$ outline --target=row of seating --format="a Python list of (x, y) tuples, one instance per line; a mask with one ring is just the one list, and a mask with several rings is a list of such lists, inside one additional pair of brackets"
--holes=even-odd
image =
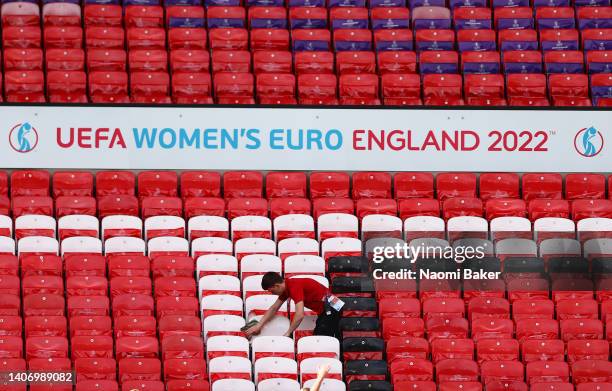
[[(172, 50), (168, 67), (168, 52), (158, 49), (152, 50), (140, 49), (127, 52), (117, 49), (91, 49), (86, 54), (78, 49), (48, 49), (43, 57), (42, 49), (12, 49), (4, 49), (4, 65), (8, 75), (16, 75), (20, 71), (41, 71), (47, 69), (47, 84), (56, 83), (59, 78), (74, 75), (82, 75), (86, 66), (91, 72), (124, 72), (129, 69), (131, 75), (138, 76), (142, 72), (156, 74), (170, 72), (177, 81), (189, 74), (200, 75), (211, 84), (213, 80), (203, 75), (229, 72), (254, 73), (254, 84), (266, 82), (267, 78), (292, 74), (294, 70), (297, 75), (298, 87), (316, 76), (332, 75), (336, 72), (341, 75), (380, 73), (382, 81), (388, 83), (392, 75), (409, 75), (432, 88), (432, 77), (415, 78), (417, 71), (424, 75), (440, 73), (451, 74), (464, 73), (463, 81), (475, 83), (478, 75), (495, 75), (501, 72), (508, 74), (523, 73), (538, 74), (547, 73), (550, 88), (558, 88), (559, 80), (564, 76), (581, 81), (586, 77), (585, 72), (592, 74), (609, 73), (610, 65), (607, 61), (608, 51), (591, 51), (585, 56), (578, 50), (551, 51), (544, 54), (531, 50), (504, 52), (502, 56), (496, 51), (479, 52), (469, 51), (461, 53), (449, 50), (424, 52), (419, 55), (412, 51), (371, 52), (367, 51), (350, 51), (334, 54), (330, 52), (298, 53), (294, 56), (288, 51), (258, 51), (252, 54), (245, 50), (215, 51), (212, 56), (205, 50)], [(596, 83), (603, 83), (602, 76), (595, 76)]]
[[(130, 171), (99, 171), (95, 175), (89, 172), (57, 172), (52, 175), (46, 170), (15, 170), (9, 175), (0, 171), (0, 196), (82, 196), (137, 195), (141, 198), (151, 196), (188, 197), (222, 197), (226, 199), (251, 197), (282, 198), (352, 198), (356, 200), (363, 198), (431, 198), (435, 196), (442, 201), (451, 197), (479, 197), (485, 201), (491, 198), (556, 199), (597, 199), (606, 197), (606, 178), (604, 174), (580, 173), (562, 175), (555, 173), (527, 173), (520, 175), (513, 173), (440, 173), (436, 175), (424, 172), (403, 172), (394, 174), (383, 172), (356, 172), (351, 175), (339, 172), (272, 172), (265, 174), (255, 171), (229, 171), (224, 173), (205, 171), (187, 171), (179, 175), (172, 171), (144, 171), (136, 175)], [(607, 179), (608, 187), (612, 189), (612, 176)]]
[[(134, 0), (123, 1), (116, 1), (109, 4), (112, 5), (135, 6), (155, 6), (162, 5), (166, 7), (173, 6), (203, 6), (207, 7), (216, 6), (248, 6), (280, 7), (285, 6), (290, 8), (297, 7), (326, 7), (330, 8), (341, 7), (368, 7), (372, 9), (380, 7), (407, 7), (411, 9), (424, 6), (447, 7), (453, 10), (457, 8), (486, 7), (496, 8), (505, 7), (526, 7), (531, 5), (536, 8), (545, 7), (605, 7), (611, 4), (606, 0), (556, 0), (552, 2), (548, 0), (537, 0), (530, 2), (523, 0), (498, 0), (491, 2), (480, 0), (473, 1), (461, 0), (453, 0), (448, 2), (441, 0), (412, 0), (408, 1), (400, 0), (371, 1), (367, 2), (362, 0), (344, 1), (335, 1), (328, 2), (321, 0), (293, 0), (285, 1), (277, 0), (266, 2), (255, 0), (250, 0), (243, 2), (236, 0), (225, 1), (221, 0), (208, 0), (204, 1), (196, 0), (167, 1), (161, 2), (157, 1), (145, 2)], [(99, 4), (106, 5), (110, 3), (93, 1), (87, 2), (83, 6)], [(68, 7), (82, 4), (77, 0), (67, 3)], [(30, 0), (24, 2), (38, 4), (38, 1)], [(44, 3), (44, 5), (58, 3), (55, 1)], [(4, 1), (8, 3), (13, 1)]]
[[(431, 28), (430, 19), (437, 19), (435, 27), (441, 29), (451, 25), (438, 20), (452, 20), (456, 29), (526, 29), (530, 28), (547, 29), (570, 29), (609, 28), (611, 16), (609, 7), (604, 6), (562, 7), (534, 7), (518, 5), (513, 7), (477, 7), (446, 9), (443, 4), (434, 6), (419, 5), (408, 8), (400, 6), (374, 7), (370, 10), (360, 6), (327, 8), (323, 6), (299, 7), (289, 7), (288, 13), (284, 6), (209, 6), (177, 5), (164, 7), (157, 5), (125, 5), (125, 17), (119, 12), (120, 6), (111, 4), (101, 7), (90, 3), (84, 7), (84, 26), (97, 26), (104, 22), (106, 26), (147, 27), (185, 27), (186, 22), (192, 27), (213, 29), (227, 27), (245, 28), (312, 29), (368, 29), (371, 25), (372, 30), (406, 28)], [(3, 26), (40, 26), (40, 9), (37, 4), (25, 2), (6, 3), (1, 12)], [(81, 26), (81, 9), (77, 4), (47, 3), (42, 7), (43, 27), (60, 26)]]
[[(245, 256), (253, 254), (266, 254), (284, 256), (299, 254), (321, 255), (326, 259), (342, 251), (353, 253), (361, 251), (362, 241), (351, 236), (349, 231), (336, 231), (335, 235), (326, 239), (321, 238), (321, 244), (314, 239), (300, 238), (292, 238), (279, 241), (278, 246), (273, 240), (254, 236), (249, 236), (236, 240), (235, 245), (228, 239), (220, 237), (200, 237), (190, 243), (182, 237), (170, 236), (157, 236), (145, 242), (142, 238), (121, 236), (111, 237), (103, 242), (99, 238), (88, 236), (77, 236), (65, 238), (61, 242), (49, 236), (26, 236), (16, 241), (8, 237), (0, 236), (0, 252), (9, 254), (34, 252), (38, 247), (52, 253), (88, 253), (101, 254), (104, 249), (105, 254), (121, 253), (128, 250), (138, 254), (159, 255), (169, 252), (175, 255), (190, 255), (195, 258), (205, 254), (215, 253), (235, 255), (240, 259)], [(453, 244), (454, 248), (461, 247), (467, 244), (480, 247), (481, 256), (494, 254), (500, 257), (519, 255), (535, 257), (540, 256), (548, 257), (561, 254), (590, 257), (597, 254), (612, 254), (612, 238), (596, 238), (585, 241), (583, 248), (578, 240), (565, 238), (542, 240), (539, 247), (535, 241), (529, 239), (512, 237), (499, 240), (495, 244), (485, 239), (458, 240)], [(437, 238), (422, 238), (425, 231), (421, 231), (421, 238), (415, 238), (408, 243), (409, 248), (428, 247), (442, 251), (452, 248), (448, 241)], [(457, 238), (474, 236), (481, 237), (487, 234), (481, 232), (464, 234), (456, 232)], [(396, 238), (394, 244), (402, 246), (406, 243)]]
[[(246, 320), (239, 315), (235, 315), (235, 311), (227, 307), (222, 307), (220, 308), (213, 303), (216, 301), (219, 305), (218, 299), (227, 304), (229, 302), (224, 295), (219, 296), (217, 292), (210, 292), (207, 293), (213, 293), (208, 297), (214, 297), (214, 300), (210, 298), (202, 301), (202, 306), (206, 305), (206, 312), (202, 312), (202, 316), (204, 317), (204, 325), (205, 337), (207, 338), (206, 343), (212, 338), (216, 335), (214, 334), (220, 332), (225, 333), (230, 332), (239, 333), (239, 325), (243, 325)], [(111, 297), (114, 297), (113, 301), (116, 301), (121, 295), (128, 295), (127, 300), (128, 304), (130, 302), (129, 297), (135, 297), (136, 294), (142, 294), (146, 292), (139, 290), (141, 286), (135, 282), (140, 278), (131, 273), (138, 273), (142, 266), (137, 265), (145, 265), (148, 274), (148, 262), (145, 258), (146, 263), (138, 262), (132, 262), (136, 260), (131, 256), (124, 256), (121, 260), (113, 260), (109, 259), (109, 268), (112, 264), (112, 273), (120, 273), (112, 278), (123, 278), (119, 276), (124, 273), (129, 273), (130, 277), (124, 277), (121, 281), (115, 280), (116, 284), (111, 283)], [(600, 339), (604, 337), (595, 331), (597, 328), (594, 322), (601, 322), (595, 319), (563, 319), (564, 324), (562, 328), (564, 338), (570, 339), (581, 338), (591, 338)], [(347, 337), (350, 335), (355, 335), (361, 333), (370, 333), (374, 332), (377, 336), (381, 330), (377, 324), (366, 318), (361, 318), (349, 319), (344, 321), (343, 322), (343, 329)], [(349, 360), (347, 363), (345, 378), (351, 388), (352, 382), (359, 382), (361, 378), (360, 376), (364, 376), (368, 379), (368, 375), (374, 375), (363, 368), (367, 368), (374, 363), (367, 360)], [(351, 279), (355, 280), (357, 278), (350, 278), (349, 276), (348, 280), (342, 281), (344, 283), (333, 284), (332, 287), (337, 294), (346, 294), (350, 295), (352, 293), (358, 295), (370, 295), (371, 298), (371, 293), (368, 292), (370, 288), (367, 288), (367, 284), (359, 284), (355, 285), (351, 280)], [(478, 313), (485, 316), (495, 313), (503, 318), (503, 310), (504, 306), (503, 301), (493, 300), (494, 299), (481, 298), (479, 307), (474, 304), (473, 303), (472, 308), (478, 308), (475, 313)], [(224, 363), (220, 366), (224, 369), (220, 372), (226, 373), (231, 372), (230, 378), (235, 376), (236, 372), (248, 374), (247, 378), (251, 380), (251, 362), (242, 361), (240, 365), (235, 360), (226, 358), (226, 359), (216, 361)], [(155, 285), (156, 286), (155, 293), (159, 300), (167, 294), (163, 292), (176, 292), (176, 286), (180, 286), (182, 291), (192, 291), (193, 288), (189, 287), (189, 285), (181, 284), (172, 284), (172, 281), (179, 281), (174, 277), (166, 278), (170, 284), (168, 286), (169, 291), (162, 287), (162, 282), (165, 277), (157, 277)], [(271, 367), (279, 370), (278, 372), (274, 371), (275, 374), (279, 372), (284, 374), (289, 377), (297, 376), (297, 367), (293, 364), (290, 358), (289, 361), (275, 359), (275, 363), (268, 363)], [(385, 329), (390, 333), (400, 333), (400, 335), (404, 335), (404, 340), (406, 333), (411, 333), (410, 328), (406, 328), (406, 323), (403, 324), (399, 323), (396, 327), (388, 326), (392, 323), (398, 323), (390, 317), (391, 321), (387, 320), (387, 328), (383, 325), (383, 334), (379, 335), (383, 336)], [(445, 310), (442, 308), (447, 304), (444, 304), (447, 300), (451, 306), (452, 301), (450, 297), (446, 299), (434, 299), (436, 303), (432, 302), (427, 303), (427, 307), (432, 309), (436, 313), (442, 314)], [(263, 296), (259, 298), (253, 296), (247, 300), (254, 302), (262, 302), (259, 304), (254, 304), (253, 309), (256, 309), (259, 305), (260, 311), (265, 309), (270, 304), (270, 300), (276, 298), (268, 296), (266, 299), (266, 295), (258, 295), (256, 296)], [(117, 341), (118, 352), (123, 352), (126, 348), (129, 352), (131, 348), (134, 349), (133, 345), (128, 344), (128, 342), (134, 343), (132, 340), (128, 341), (123, 339), (127, 337), (120, 337)], [(406, 371), (404, 370), (395, 368), (391, 368), (391, 378), (394, 382), (400, 380), (396, 377), (403, 373), (407, 373), (407, 376), (416, 373), (411, 370)], [(526, 329), (519, 334), (523, 338), (530, 335), (539, 335), (537, 334), (528, 334), (533, 332), (541, 334), (543, 330), (539, 329), (539, 326), (533, 324), (527, 327), (534, 331), (526, 331), (529, 329)], [(387, 375), (387, 365), (385, 364), (381, 367), (382, 363), (381, 361), (374, 366), (377, 378), (380, 379), (381, 373), (381, 369), (383, 367), (382, 376), (383, 380)], [(500, 364), (498, 359), (492, 362), (495, 364), (483, 364), (482, 375), (478, 369), (477, 371), (480, 376), (487, 376), (489, 367), (493, 367)], [(225, 288), (217, 283), (219, 277), (215, 277), (218, 279), (214, 283), (203, 283), (202, 288), (224, 289)], [(158, 316), (168, 316), (168, 314), (164, 314), (163, 311), (170, 311), (169, 307), (163, 306), (160, 310), (159, 305), (164, 303), (158, 303)], [(142, 348), (144, 349), (139, 352), (157, 352), (159, 351), (147, 342), (147, 346)], [(526, 379), (522, 373), (519, 377), (516, 371), (509, 371), (513, 373), (513, 380), (518, 381), (522, 381)], [(588, 366), (586, 362), (577, 361), (581, 364), (575, 363), (571, 364), (578, 369), (577, 373), (580, 374), (580, 368), (585, 365)], [(120, 307), (121, 304), (119, 302), (112, 306), (115, 308), (114, 314), (121, 313), (122, 309)], [(579, 379), (574, 379), (576, 383), (580, 383), (584, 381), (588, 381), (593, 380), (588, 377), (584, 379), (578, 375)], [(428, 368), (431, 364), (428, 360), (419, 363), (418, 369), (422, 368), (421, 364)], [(354, 328), (355, 324), (365, 324), (366, 328), (359, 331)], [(214, 368), (216, 368), (211, 361), (209, 363), (208, 369), (211, 373), (211, 375), (215, 373)], [(84, 266), (82, 255), (77, 263), (71, 263), (71, 264)], [(454, 362), (453, 364), (459, 364), (468, 365), (469, 368), (474, 368), (472, 364), (466, 364), (466, 362)], [(606, 373), (606, 369), (597, 363), (597, 367), (602, 373)], [(427, 318), (428, 325), (432, 323), (436, 316)], [(227, 325), (235, 320), (241, 319), (240, 321), (232, 326)], [(462, 300), (461, 309), (458, 309), (459, 313), (465, 310), (465, 307)], [(88, 302), (89, 308), (98, 308), (94, 306), (91, 301)], [(433, 380), (433, 370), (431, 376), (432, 377), (426, 377), (427, 382)], [(433, 332), (431, 324), (428, 328), (428, 334)], [(547, 320), (536, 320), (544, 324), (548, 324)], [(500, 309), (501, 307), (501, 312), (496, 311), (492, 311), (493, 307)], [(409, 311), (409, 306), (403, 306), (399, 307)], [(288, 320), (286, 319), (281, 323), (286, 327)], [(566, 306), (562, 299), (560, 302), (559, 300), (559, 305)], [(511, 366), (508, 368), (514, 368), (516, 364), (504, 364)], [(240, 304), (240, 314), (243, 315), (243, 308)], [(578, 337), (571, 337), (572, 333), (577, 333)], [(27, 282), (26, 286), (29, 291), (30, 282), (24, 281)], [(175, 303), (175, 302), (170, 295), (170, 303)], [(488, 322), (482, 321), (483, 325), (492, 321), (489, 318)], [(129, 292), (134, 292), (133, 289), (135, 289), (140, 293), (126, 293)], [(570, 305), (567, 309), (571, 311), (574, 307)], [(555, 368), (558, 369), (561, 364), (555, 364)], [(102, 302), (103, 308), (107, 308), (108, 304), (103, 304)], [(125, 269), (122, 268), (120, 261), (125, 265)], [(144, 287), (145, 291), (150, 292), (149, 288)], [(211, 257), (217, 257), (217, 254), (211, 254)], [(123, 288), (119, 287), (119, 282), (123, 284)], [(403, 367), (399, 364), (392, 364), (398, 367)], [(411, 366), (410, 367), (414, 366), (415, 362), (413, 359)], [(72, 257), (68, 256), (67, 255), (66, 262)], [(583, 303), (579, 301), (575, 301), (571, 303)], [(401, 359), (396, 362), (401, 362), (406, 361)], [(360, 250), (355, 253), (360, 254), (362, 250)], [(396, 318), (401, 322), (403, 318)], [(99, 351), (94, 348), (90, 348), (94, 351)], [(407, 360), (404, 366), (409, 365)], [(213, 312), (208, 312), (209, 307)], [(500, 332), (498, 327), (496, 327), (497, 332)], [(150, 311), (152, 311), (154, 307), (150, 307)], [(494, 324), (499, 320), (493, 320)], [(507, 330), (506, 326), (504, 326), (503, 330)], [(121, 361), (129, 358), (121, 358)], [(538, 365), (530, 365), (532, 368)], [(487, 380), (483, 379), (486, 383), (491, 379)], [(105, 262), (103, 262), (102, 267), (104, 268)], [(449, 363), (450, 367), (456, 367), (454, 366)], [(343, 290), (339, 292), (338, 287)], [(570, 320), (575, 323), (566, 322)], [(491, 304), (494, 302), (500, 305)], [(38, 257), (33, 257), (33, 261)], [(259, 273), (263, 273), (263, 268)], [(212, 308), (207, 306), (212, 304)], [(582, 312), (572, 312), (582, 314)], [(374, 325), (376, 329), (371, 329)], [(420, 373), (421, 369), (416, 370)], [(129, 251), (127, 248), (123, 251)], [(122, 289), (128, 289), (126, 292)], [(575, 322), (581, 322), (581, 325)], [(502, 331), (501, 333), (506, 333), (506, 331)], [(46, 276), (44, 280), (48, 280)], [(429, 313), (429, 309), (425, 312)], [(444, 322), (444, 318), (440, 320)], [(438, 361), (435, 365), (439, 365)], [(164, 364), (164, 368), (166, 368), (166, 364)], [(479, 380), (478, 376), (475, 380)], [(585, 305), (588, 302), (584, 301)], [(74, 305), (70, 308), (75, 308)], [(147, 277), (146, 280), (150, 281)], [(247, 258), (243, 258), (244, 261)], [(29, 271), (29, 268), (25, 269)], [(564, 313), (562, 309), (561, 313)], [(476, 322), (476, 319), (472, 320)], [(533, 320), (531, 323), (535, 323)], [(228, 322), (226, 323), (220, 323), (222, 322)], [(523, 322), (523, 323), (527, 324), (527, 322)], [(546, 333), (550, 333), (547, 330)], [(511, 336), (508, 338), (512, 338), (512, 334)], [(141, 340), (144, 337), (140, 337)], [(511, 344), (509, 341), (507, 344)], [(192, 351), (190, 348), (188, 351)], [(239, 377), (243, 377), (241, 374)], [(286, 388), (290, 390), (292, 388)], [(214, 275), (211, 277), (215, 278)], [(588, 364), (593, 364), (589, 362)], [(281, 368), (286, 368), (282, 370)], [(98, 369), (94, 371), (99, 371)], [(441, 378), (437, 380), (442, 380)], [(212, 376), (211, 381), (213, 380)], [(274, 329), (270, 329), (270, 331)], [(567, 380), (569, 380), (568, 376)], [(23, 264), (22, 269), (23, 271)], [(161, 322), (160, 327), (161, 329)], [(373, 331), (366, 331), (371, 330)]]
[(355, 203), (350, 199), (320, 198), (311, 203), (307, 198), (281, 198), (273, 199), (269, 202), (261, 198), (240, 198), (232, 199), (226, 204), (222, 198), (190, 198), (184, 201), (176, 197), (145, 197), (140, 203), (135, 196), (120, 195), (122, 196), (103, 196), (97, 200), (91, 197), (59, 197), (55, 202), (49, 197), (30, 196), (16, 197), (11, 200), (0, 198), (0, 214), (17, 218), (27, 215), (36, 215), (55, 216), (59, 219), (71, 215), (97, 216), (101, 219), (114, 215), (140, 216), (144, 219), (157, 216), (184, 216), (187, 220), (201, 215), (226, 217), (231, 220), (237, 217), (254, 216), (277, 218), (284, 215), (294, 214), (311, 215), (318, 220), (323, 215), (328, 213), (355, 215), (360, 219), (373, 215), (382, 215), (381, 219), (390, 220), (393, 226), (402, 224), (386, 216), (399, 216), (402, 220), (418, 216), (442, 217), (446, 220), (461, 216), (485, 217), (488, 221), (503, 217), (527, 217), (533, 221), (543, 218), (553, 218), (572, 219), (577, 222), (590, 218), (612, 218), (612, 201), (597, 199), (568, 201), (564, 200), (535, 199), (528, 202), (518, 199), (491, 199), (484, 203), (478, 198), (454, 197), (441, 202), (435, 199), (425, 198), (404, 199), (397, 202), (392, 199), (360, 199)]
[[(489, 50), (494, 51), (498, 49), (502, 52), (528, 50), (540, 50), (540, 45), (548, 50), (580, 50), (589, 51), (610, 50), (606, 43), (606, 29), (586, 29), (580, 33), (575, 29), (543, 30), (539, 35), (535, 29), (519, 30), (502, 30), (497, 33), (492, 29), (460, 30), (456, 33), (450, 29), (418, 30), (414, 33), (407, 29), (376, 30), (373, 34), (369, 29), (342, 29), (331, 32), (325, 29), (294, 29), (290, 36), (288, 30), (281, 30), (274, 42), (268, 35), (274, 34), (274, 29), (266, 29), (257, 34), (240, 28), (213, 28), (208, 35), (204, 29), (188, 33), (191, 29), (178, 28), (170, 29), (167, 36), (163, 28), (132, 27), (125, 30), (120, 27), (90, 27), (85, 30), (86, 49), (146, 50), (166, 50), (166, 39), (170, 49), (196, 49), (233, 50), (259, 50), (287, 50), (291, 47), (295, 52), (304, 51), (340, 52), (351, 51), (382, 51), (397, 50), (412, 51), (443, 50), (452, 51), (457, 47), (460, 52)], [(42, 38), (39, 27), (4, 27), (3, 32), (3, 44), (6, 49), (16, 48), (83, 49), (83, 30), (79, 27), (46, 27)], [(568, 42), (564, 45), (559, 45), (555, 42), (560, 39)]]
[[(238, 73), (220, 72), (212, 79), (208, 73), (177, 73), (170, 78), (167, 72), (136, 71), (131, 73), (102, 71), (86, 74), (81, 71), (57, 71), (47, 74), (46, 85), (43, 71), (6, 71), (5, 89), (8, 101), (45, 102), (45, 87), (51, 103), (86, 103), (90, 99), (95, 103), (125, 103), (131, 100), (136, 103), (153, 103), (212, 104), (214, 95), (218, 104), (259, 104), (352, 105), (420, 105), (529, 106), (565, 106), (591, 106), (591, 95), (595, 105), (606, 105), (610, 103), (610, 77), (605, 74), (592, 75), (590, 79), (585, 75), (552, 75), (548, 78), (540, 73), (500, 75), (462, 75), (448, 73), (440, 74), (447, 67), (458, 69), (456, 54), (452, 52), (444, 56), (455, 62), (445, 63), (437, 62), (439, 53), (431, 55), (433, 61), (426, 64), (422, 60), (420, 70), (430, 69), (437, 74), (427, 74), (422, 79), (416, 74), (387, 74), (380, 78), (374, 74), (345, 74), (338, 77), (332, 74), (309, 74), (296, 77), (292, 74), (260, 74), (255, 78), (252, 73)], [(515, 61), (512, 65), (521, 69), (537, 65)], [(576, 63), (561, 63), (561, 67), (573, 67)], [(493, 62), (486, 66), (500, 66)]]
[(30, 236), (43, 236), (62, 240), (74, 237), (87, 237), (107, 239), (120, 236), (150, 239), (165, 236), (186, 238), (190, 241), (205, 237), (231, 238), (233, 242), (247, 238), (272, 239), (279, 243), (288, 239), (301, 239), (300, 246), (318, 248), (318, 242), (311, 246), (314, 239), (323, 240), (336, 237), (360, 238), (366, 241), (371, 238), (385, 236), (411, 240), (424, 237), (447, 239), (450, 243), (463, 238), (473, 238), (495, 242), (509, 238), (534, 239), (538, 244), (547, 239), (579, 240), (582, 244), (590, 239), (610, 237), (612, 231), (611, 218), (588, 218), (579, 220), (577, 225), (569, 219), (549, 217), (539, 218), (532, 225), (529, 220), (519, 217), (496, 217), (489, 223), (481, 217), (467, 216), (452, 217), (445, 223), (440, 217), (424, 216), (409, 217), (403, 221), (394, 216), (374, 214), (364, 216), (360, 226), (357, 216), (341, 213), (328, 213), (318, 217), (316, 230), (313, 218), (308, 215), (294, 214), (277, 216), (274, 221), (262, 216), (238, 216), (230, 221), (220, 216), (198, 216), (190, 218), (187, 225), (180, 216), (153, 216), (145, 219), (144, 225), (140, 218), (134, 216), (114, 215), (103, 218), (101, 224), (96, 217), (88, 215), (72, 215), (61, 217), (57, 222), (51, 217), (44, 215), (24, 215), (16, 218), (15, 223), (7, 216), (0, 216), (0, 235), (18, 240)]

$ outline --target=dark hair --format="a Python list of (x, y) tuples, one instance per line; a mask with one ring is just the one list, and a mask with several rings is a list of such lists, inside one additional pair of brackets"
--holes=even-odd
[(274, 285), (283, 283), (284, 281), (283, 277), (278, 273), (276, 272), (267, 272), (267, 273), (263, 275), (262, 279), (261, 284), (263, 290), (267, 290), (274, 286)]

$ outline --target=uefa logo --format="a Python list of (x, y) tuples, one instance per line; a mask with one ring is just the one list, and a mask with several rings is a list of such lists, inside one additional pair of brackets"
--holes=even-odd
[(578, 131), (574, 139), (574, 146), (577, 152), (581, 155), (585, 157), (593, 157), (598, 155), (602, 151), (604, 144), (604, 139), (602, 134), (598, 130), (593, 127), (585, 128)]
[(38, 133), (36, 129), (30, 123), (26, 122), (24, 123), (15, 125), (9, 132), (9, 143), (13, 150), (20, 153), (27, 153), (33, 150), (37, 146), (38, 142)]

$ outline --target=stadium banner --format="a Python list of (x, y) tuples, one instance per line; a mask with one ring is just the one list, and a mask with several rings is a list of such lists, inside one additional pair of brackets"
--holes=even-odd
[(610, 172), (612, 165), (612, 143), (605, 140), (612, 135), (612, 111), (476, 110), (268, 108), (108, 107), (0, 106), (0, 168), (96, 169), (190, 169), (319, 170), (450, 171), (577, 172)]

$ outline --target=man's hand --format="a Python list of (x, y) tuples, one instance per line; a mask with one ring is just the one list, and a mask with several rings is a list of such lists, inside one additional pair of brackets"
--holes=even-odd
[(259, 323), (258, 324), (251, 327), (245, 331), (245, 335), (249, 338), (253, 336), (253, 335), (257, 335), (260, 334), (263, 326)]
[(328, 364), (324, 365), (323, 365), (318, 369), (317, 376), (318, 379), (324, 379), (327, 375), (330, 369), (330, 365)]

